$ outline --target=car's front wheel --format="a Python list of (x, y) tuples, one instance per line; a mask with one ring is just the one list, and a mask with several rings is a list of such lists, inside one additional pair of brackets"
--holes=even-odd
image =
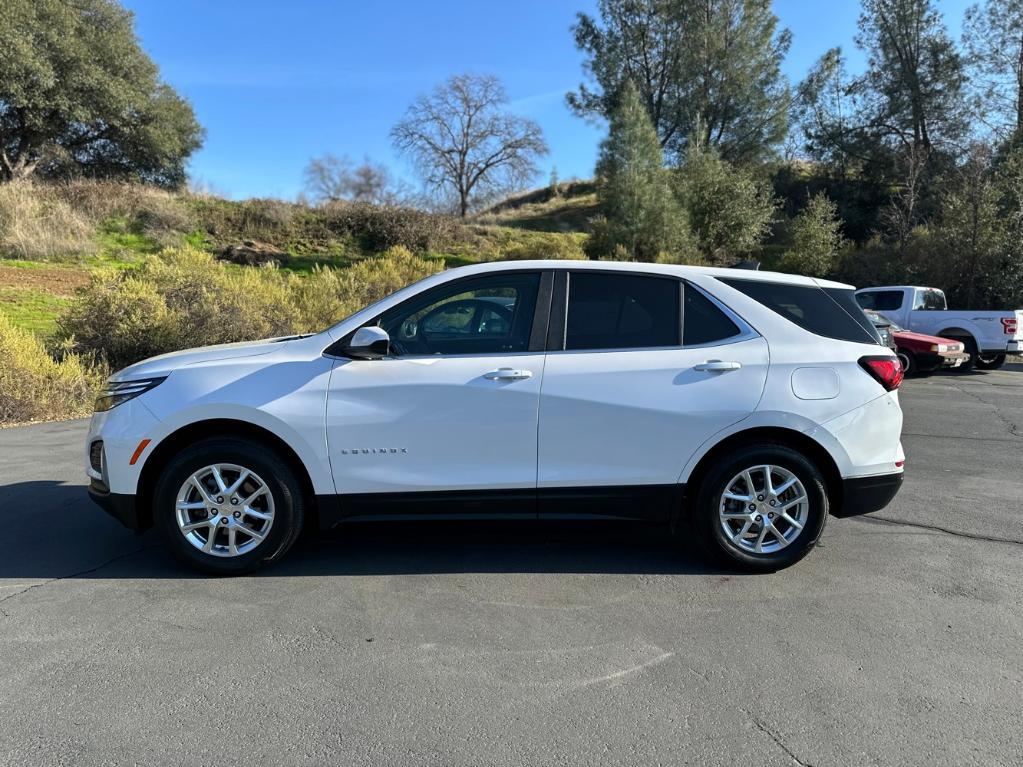
[(978, 355), (975, 364), (976, 368), (980, 370), (994, 370), (999, 369), (1005, 364), (1006, 358), (1006, 354), (994, 354), (990, 355)]
[(304, 505), (301, 485), (290, 466), (272, 451), (263, 446), (242, 439), (211, 439), (194, 444), (173, 457), (164, 468), (154, 492), (154, 517), (173, 554), (188, 565), (210, 574), (231, 575), (246, 573), (281, 558), (296, 540), (302, 528)]
[(693, 512), (702, 546), (718, 561), (752, 571), (766, 572), (784, 568), (802, 559), (817, 544), (828, 516), (828, 501), (823, 477), (815, 465), (798, 451), (783, 445), (763, 445), (740, 448), (712, 469), (701, 483)]

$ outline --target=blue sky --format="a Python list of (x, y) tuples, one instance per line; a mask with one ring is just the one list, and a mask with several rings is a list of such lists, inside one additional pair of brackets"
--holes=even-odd
[[(552, 148), (536, 181), (543, 184), (555, 164), (562, 179), (591, 176), (602, 131), (569, 113), (563, 95), (582, 80), (582, 59), (568, 31), (577, 11), (593, 12), (596, 0), (379, 0), (368, 2), (317, 0), (121, 0), (134, 12), (141, 42), (160, 67), (164, 79), (190, 100), (207, 132), (204, 148), (194, 156), (189, 170), (194, 179), (218, 192), (236, 198), (255, 196), (293, 198), (302, 190), (302, 170), (310, 158), (328, 152), (368, 157), (391, 166), (399, 176), (410, 171), (391, 148), (388, 133), (412, 100), (451, 75), (465, 71), (499, 75), (508, 90), (513, 111), (539, 121)], [(795, 36), (784, 72), (796, 82), (826, 49), (839, 44), (849, 53), (854, 67), (863, 62), (851, 45), (859, 10), (859, 0), (775, 0), (775, 12)], [(967, 0), (944, 0), (940, 4), (952, 32), (957, 35)]]

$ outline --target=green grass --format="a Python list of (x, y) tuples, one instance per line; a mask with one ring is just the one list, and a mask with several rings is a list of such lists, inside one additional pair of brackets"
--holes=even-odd
[(64, 296), (58, 296), (42, 291), (30, 288), (0, 287), (0, 311), (4, 314), (17, 326), (35, 333), (42, 338), (48, 337), (54, 333), (58, 316), (72, 299)]
[[(62, 270), (25, 279), (11, 279), (0, 290), (0, 310), (16, 324), (46, 337), (53, 333), (58, 316), (70, 302), (73, 289), (84, 282), (84, 277), (101, 269), (132, 270), (167, 247), (187, 245), (215, 253), (226, 246), (251, 239), (277, 247), (289, 255), (281, 270), (305, 278), (318, 267), (342, 269), (379, 255), (368, 243), (376, 241), (358, 229), (345, 230), (336, 214), (272, 200), (229, 201), (210, 198), (183, 197), (180, 202), (186, 213), (175, 217), (165, 204), (140, 211), (126, 204), (123, 211), (95, 223), (91, 236), (93, 246), (78, 254), (59, 255), (37, 260), (0, 259), (1, 266), (29, 270)], [(467, 225), (437, 225), (436, 244), (419, 256), (442, 263), (448, 268), (501, 259), (581, 257), (587, 222), (595, 200), (593, 183), (580, 182), (562, 185), (560, 194), (553, 198), (547, 188), (508, 200)], [(402, 219), (396, 222), (384, 215), (366, 220), (367, 232), (377, 232), (379, 227), (401, 230)], [(408, 225), (430, 231), (431, 223), (412, 218)], [(231, 270), (249, 267), (231, 265)]]
[(477, 222), (538, 232), (563, 233), (584, 233), (590, 230), (590, 221), (598, 212), (596, 186), (592, 181), (563, 183), (557, 196), (553, 196), (548, 188), (539, 189), (505, 200), (477, 217)]

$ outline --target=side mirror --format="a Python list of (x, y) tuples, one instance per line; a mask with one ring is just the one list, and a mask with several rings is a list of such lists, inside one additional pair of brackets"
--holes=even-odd
[(378, 326), (367, 326), (358, 329), (353, 335), (349, 343), (341, 350), (342, 354), (353, 359), (367, 360), (380, 359), (389, 355), (390, 341), (388, 333)]

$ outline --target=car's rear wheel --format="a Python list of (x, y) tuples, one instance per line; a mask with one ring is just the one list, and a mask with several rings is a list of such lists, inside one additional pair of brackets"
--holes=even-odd
[(975, 363), (976, 368), (980, 370), (993, 370), (1001, 368), (1004, 364), (1006, 360), (1006, 354), (1000, 354), (986, 355), (978, 354)]
[(297, 539), (302, 527), (304, 508), (302, 488), (291, 467), (272, 451), (263, 446), (242, 439), (211, 439), (192, 445), (171, 459), (162, 472), (154, 492), (154, 517), (173, 554), (188, 565), (207, 573), (222, 575), (242, 574), (280, 559)]
[(758, 445), (739, 449), (709, 472), (701, 484), (693, 511), (701, 543), (711, 556), (726, 564), (757, 572), (766, 572), (784, 568), (802, 559), (817, 544), (828, 516), (828, 501), (823, 477), (815, 465), (798, 451), (783, 445)]

